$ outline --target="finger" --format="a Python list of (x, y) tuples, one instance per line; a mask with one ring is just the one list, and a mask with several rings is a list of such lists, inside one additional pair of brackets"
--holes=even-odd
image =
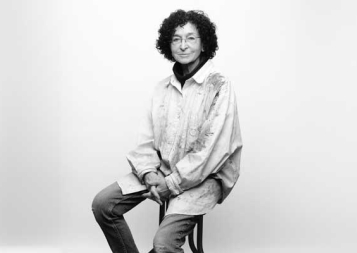
[(151, 198), (152, 195), (151, 192), (148, 192), (143, 194), (140, 196), (147, 198)]
[(141, 196), (151, 200), (157, 203), (158, 203), (156, 199), (155, 199), (151, 193), (145, 193), (141, 195)]
[(162, 203), (159, 195), (157, 190), (155, 186), (152, 186), (150, 190), (150, 191), (153, 196), (152, 196), (155, 200), (155, 201), (161, 205), (162, 205)]

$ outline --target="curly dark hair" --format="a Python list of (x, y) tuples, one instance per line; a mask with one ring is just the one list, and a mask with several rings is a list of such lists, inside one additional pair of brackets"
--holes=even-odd
[(174, 34), (177, 27), (181, 27), (187, 24), (188, 22), (196, 26), (200, 36), (203, 46), (204, 51), (200, 54), (210, 59), (211, 59), (215, 56), (218, 46), (216, 31), (216, 26), (208, 17), (203, 11), (196, 10), (186, 11), (180, 9), (170, 14), (168, 18), (164, 19), (158, 31), (159, 36), (156, 42), (156, 47), (160, 53), (164, 55), (165, 58), (175, 63), (175, 59), (173, 58), (170, 45)]

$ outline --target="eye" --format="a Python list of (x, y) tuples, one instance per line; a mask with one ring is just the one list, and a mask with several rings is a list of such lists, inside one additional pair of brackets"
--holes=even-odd
[(173, 43), (178, 43), (182, 40), (180, 38), (176, 37), (175, 36), (172, 40)]
[(188, 36), (186, 40), (189, 42), (193, 42), (197, 39), (195, 37), (191, 36), (189, 36), (189, 38)]

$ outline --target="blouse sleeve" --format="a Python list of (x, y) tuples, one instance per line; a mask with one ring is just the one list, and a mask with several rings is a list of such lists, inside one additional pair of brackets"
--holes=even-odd
[(134, 174), (143, 182), (143, 177), (146, 173), (151, 172), (156, 172), (160, 165), (160, 159), (158, 155), (157, 151), (154, 147), (154, 138), (152, 118), (152, 100), (150, 100), (149, 105), (145, 107), (146, 109), (144, 116), (140, 124), (140, 129), (138, 134), (137, 145), (133, 150), (128, 153), (126, 157), (131, 167)]
[[(167, 184), (172, 194), (177, 195), (203, 182), (210, 174), (217, 173), (224, 167), (223, 165), (232, 154), (237, 153), (236, 150), (241, 148), (242, 144), (239, 126), (236, 100), (235, 95), (230, 82), (225, 81), (221, 86), (215, 96), (207, 118), (202, 127), (194, 149), (180, 160), (176, 165), (174, 172), (165, 178)], [(239, 174), (239, 165), (234, 168)]]

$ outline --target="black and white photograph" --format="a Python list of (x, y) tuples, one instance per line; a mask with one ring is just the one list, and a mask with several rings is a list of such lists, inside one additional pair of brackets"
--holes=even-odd
[(355, 153), (357, 149), (357, 2), (352, 0), (273, 0), (209, 1), (197, 0), (166, 1), (62, 0), (15, 0), (0, 2), (0, 253), (279, 253), (357, 253), (357, 163)]

